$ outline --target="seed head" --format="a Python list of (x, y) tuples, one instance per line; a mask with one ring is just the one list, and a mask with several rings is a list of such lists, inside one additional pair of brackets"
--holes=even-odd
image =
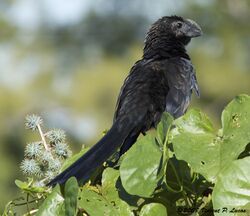
[(33, 114), (31, 115), (27, 115), (25, 119), (25, 126), (27, 129), (36, 130), (38, 125), (41, 125), (43, 122), (42, 118), (40, 116)]

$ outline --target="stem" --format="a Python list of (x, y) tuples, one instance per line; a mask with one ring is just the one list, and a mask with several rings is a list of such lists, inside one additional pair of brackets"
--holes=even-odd
[[(168, 160), (168, 161), (170, 164), (173, 170), (176, 177), (177, 181), (180, 186), (180, 188), (179, 192), (181, 192), (185, 201), (186, 205), (191, 206), (191, 205), (185, 192), (183, 189), (183, 185), (179, 178), (178, 174), (172, 162)], [(171, 128), (171, 125), (168, 129), (166, 137), (164, 141), (164, 147), (163, 151), (166, 151), (163, 153), (167, 153), (167, 159), (169, 159), (168, 148), (169, 133)], [(166, 171), (167, 165), (165, 168), (165, 173)], [(166, 181), (166, 185), (168, 188), (168, 185)]]
[[(164, 167), (164, 172), (166, 175), (167, 169), (167, 164), (169, 161), (169, 152), (168, 147), (169, 133), (171, 126), (170, 126), (166, 134), (166, 136), (164, 140), (163, 147), (163, 162), (165, 162)], [(174, 189), (170, 186), (169, 186), (167, 182), (166, 177), (165, 177), (164, 181), (167, 189), (172, 192), (175, 193), (179, 193), (183, 191), (183, 185), (178, 181), (179, 184), (176, 185), (180, 185), (180, 189), (176, 190)], [(177, 179), (179, 180), (176, 172), (173, 166), (172, 166)]]
[[(169, 186), (166, 180), (165, 182), (166, 188), (170, 191), (174, 193), (179, 193), (183, 191), (183, 186), (181, 185), (179, 190), (176, 190)], [(178, 183), (177, 185), (179, 185)]]
[(35, 199), (31, 201), (26, 202), (28, 201), (21, 203), (13, 203), (15, 202), (11, 203), (15, 206), (18, 206), (27, 205), (27, 203), (34, 203), (34, 202), (42, 200), (40, 197), (39, 199)]
[(29, 194), (27, 194), (26, 201), (26, 203), (27, 211), (30, 212), (29, 206), (28, 202), (29, 204)]
[[(168, 150), (168, 146), (169, 132), (171, 127), (170, 125), (167, 131), (166, 136), (164, 140), (163, 147), (163, 162), (165, 162), (164, 167), (164, 173), (166, 174), (167, 169), (167, 165), (169, 158)], [(167, 185), (167, 182), (166, 183)]]
[(199, 212), (209, 204), (212, 198), (212, 197), (210, 194), (207, 199), (208, 200), (204, 200), (206, 201), (202, 203), (204, 204), (201, 204), (197, 211), (198, 216), (199, 214)]
[(183, 191), (183, 186), (180, 180), (177, 172), (172, 162), (170, 160), (169, 162), (173, 170), (176, 177), (177, 181), (180, 186), (180, 187), (182, 190), (181, 191), (186, 204), (187, 205), (190, 207), (191, 206), (187, 196), (184, 190)]
[[(181, 185), (183, 186), (179, 188), (181, 189), (182, 187), (182, 189), (187, 191), (191, 193), (196, 193), (189, 188), (183, 185)], [(169, 180), (167, 181), (173, 185), (179, 186), (179, 184), (175, 182)], [(177, 191), (180, 192), (181, 192), (181, 190)]]
[[(176, 192), (181, 192), (185, 201), (186, 205), (191, 206), (191, 205), (185, 192), (183, 189), (183, 185), (180, 180), (177, 172), (173, 164), (169, 159), (168, 146), (169, 134), (171, 127), (172, 126), (170, 126), (167, 131), (163, 146), (163, 161), (165, 161), (169, 162), (173, 170), (180, 188), (178, 191), (175, 190), (168, 185), (166, 180), (165, 178), (165, 182), (167, 189), (173, 192), (178, 193)], [(164, 166), (164, 173), (166, 173), (167, 167), (167, 162)]]
[(49, 147), (46, 142), (45, 137), (43, 133), (40, 125), (38, 123), (37, 127), (39, 131), (39, 133), (42, 139), (43, 143), (44, 146), (47, 151), (49, 151)]
[(38, 210), (39, 209), (33, 209), (35, 210), (31, 210), (28, 214), (29, 215), (35, 214)]
[(163, 163), (166, 163), (162, 165), (164, 165), (164, 174), (166, 174), (167, 168), (167, 164), (169, 157), (168, 152), (167, 145), (168, 144), (164, 143), (163, 150)]

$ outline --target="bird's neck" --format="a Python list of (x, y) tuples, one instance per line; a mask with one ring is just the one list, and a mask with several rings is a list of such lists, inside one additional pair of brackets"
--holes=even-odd
[(146, 59), (163, 59), (175, 57), (182, 57), (187, 59), (191, 59), (190, 58), (186, 51), (185, 46), (189, 41), (179, 41), (173, 38), (168, 37), (166, 36), (148, 35), (146, 39), (144, 48), (143, 53), (143, 58)]

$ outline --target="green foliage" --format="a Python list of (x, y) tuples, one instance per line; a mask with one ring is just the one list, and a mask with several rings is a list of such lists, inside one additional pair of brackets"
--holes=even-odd
[[(41, 204), (33, 210), (29, 211), (30, 214), (37, 213), (37, 215), (76, 215), (99, 216), (107, 215), (122, 216), (143, 216), (190, 215), (194, 216), (217, 215), (233, 215), (248, 214), (250, 203), (250, 159), (247, 145), (250, 141), (250, 97), (246, 95), (239, 95), (225, 108), (222, 114), (222, 129), (216, 130), (207, 116), (199, 110), (190, 110), (183, 116), (175, 120), (168, 114), (164, 113), (154, 135), (150, 133), (140, 139), (127, 151), (114, 168), (108, 167), (101, 169), (97, 175), (84, 185), (79, 187), (75, 177), (70, 178), (60, 190), (58, 185), (52, 189), (44, 187), (35, 187), (31, 179), (27, 182), (16, 181), (16, 185), (25, 193), (34, 197), (40, 198)], [(80, 153), (66, 160), (63, 169), (71, 164), (81, 155), (85, 153), (87, 149), (83, 149)], [(13, 201), (6, 206), (5, 215), (15, 212)]]
[[(122, 183), (124, 187), (129, 194), (136, 195), (144, 197), (151, 197), (151, 196), (155, 189), (159, 180), (158, 175), (158, 170), (160, 165), (161, 159), (162, 154), (158, 146), (156, 145), (154, 136), (148, 135), (138, 140), (136, 144), (132, 146), (128, 153), (124, 158), (121, 164), (120, 169), (120, 175)], [(141, 160), (137, 159), (141, 158)]]
[(77, 207), (78, 191), (78, 185), (77, 181), (75, 177), (72, 177), (68, 179), (65, 185), (65, 189), (64, 193), (65, 199), (64, 204), (65, 202), (65, 214), (68, 216), (72, 216), (76, 215), (77, 211)]
[(201, 174), (208, 180), (212, 182), (216, 182), (218, 173), (222, 170), (231, 162), (237, 159), (241, 152), (243, 151), (250, 140), (250, 134), (249, 130), (250, 126), (250, 111), (249, 96), (245, 95), (240, 95), (235, 98), (224, 110), (222, 114), (222, 128), (216, 131), (206, 116), (198, 110), (190, 110), (185, 116), (175, 121), (176, 128), (172, 130), (173, 140), (172, 140), (176, 156), (178, 159), (187, 161), (196, 172)]
[(64, 200), (60, 192), (59, 186), (56, 186), (52, 191), (47, 197), (39, 208), (38, 212), (35, 214), (38, 216), (61, 215), (65, 215)]
[[(242, 159), (236, 160), (232, 162), (220, 173), (212, 195), (213, 205), (215, 209), (221, 206), (228, 209), (228, 211), (234, 209), (232, 208), (239, 209), (247, 209), (243, 207), (250, 203), (250, 168), (249, 170), (250, 164), (250, 156)], [(223, 213), (221, 212), (215, 215), (223, 215)]]
[(164, 205), (157, 203), (149, 203), (151, 204), (147, 204), (143, 206), (140, 212), (139, 216), (167, 216), (167, 212), (165, 207), (164, 206)]

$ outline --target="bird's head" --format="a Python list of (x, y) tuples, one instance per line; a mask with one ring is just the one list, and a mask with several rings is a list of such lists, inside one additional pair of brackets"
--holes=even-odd
[(191, 38), (200, 36), (202, 35), (202, 31), (200, 26), (194, 21), (190, 19), (185, 19), (181, 17), (177, 16), (164, 16), (158, 20), (154, 23), (149, 31), (149, 35), (151, 31), (161, 37), (162, 36), (166, 36), (170, 38), (175, 39), (182, 42), (185, 45), (189, 42)]

